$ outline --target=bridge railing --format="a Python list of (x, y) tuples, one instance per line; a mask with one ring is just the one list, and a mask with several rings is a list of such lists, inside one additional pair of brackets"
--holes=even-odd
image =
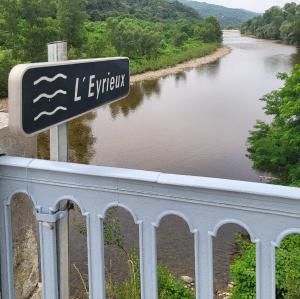
[(64, 212), (58, 211), (59, 203), (64, 200), (71, 200), (77, 204), (86, 218), (88, 254), (89, 293), (90, 299), (105, 299), (104, 245), (103, 220), (108, 209), (115, 206), (123, 207), (130, 212), (139, 228), (139, 238), (141, 285), (141, 299), (157, 299), (157, 281), (156, 230), (162, 218), (168, 215), (176, 215), (185, 220), (194, 236), (195, 260), (195, 282), (197, 299), (213, 299), (213, 256), (212, 241), (221, 226), (228, 223), (236, 223), (246, 229), (256, 246), (256, 277), (257, 299), (275, 299), (275, 249), (284, 237), (292, 233), (300, 233), (300, 189), (280, 186), (207, 178), (175, 175), (144, 171), (82, 165), (11, 157), (0, 157), (0, 227), (2, 299), (14, 299), (14, 284), (12, 246), (11, 211), (12, 198), (18, 193), (26, 193), (33, 203), (39, 225), (41, 270), (43, 293), (45, 299), (59, 299), (56, 222), (64, 216)]

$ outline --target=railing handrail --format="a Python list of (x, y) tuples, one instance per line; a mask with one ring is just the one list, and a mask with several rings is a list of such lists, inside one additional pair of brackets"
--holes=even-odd
[[(300, 188), (294, 187), (251, 182), (244, 181), (215, 178), (164, 173), (159, 172), (111, 167), (89, 165), (70, 163), (16, 157), (4, 156), (0, 158), (0, 167), (4, 166), (15, 167), (29, 171), (32, 170), (45, 170), (50, 172), (54, 172), (68, 174), (76, 174), (84, 176), (88, 176), (114, 178), (155, 183), (163, 185), (169, 185), (202, 189), (251, 194), (270, 197), (286, 198), (300, 200)], [(0, 177), (4, 175), (0, 168)], [(27, 176), (23, 176), (24, 180)]]

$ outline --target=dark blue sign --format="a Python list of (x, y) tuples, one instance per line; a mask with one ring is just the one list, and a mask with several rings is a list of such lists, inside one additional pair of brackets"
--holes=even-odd
[[(113, 58), (108, 59), (69, 61), (58, 63), (52, 63), (21, 65), (15, 67), (11, 72), (9, 86), (9, 99), (12, 105), (20, 107), (20, 111), (16, 112), (12, 111), (11, 126), (22, 130), (25, 134), (32, 135), (53, 126), (67, 121), (103, 105), (128, 96), (130, 84), (129, 65), (129, 60), (126, 58)], [(18, 107), (13, 107), (13, 109), (19, 109)]]

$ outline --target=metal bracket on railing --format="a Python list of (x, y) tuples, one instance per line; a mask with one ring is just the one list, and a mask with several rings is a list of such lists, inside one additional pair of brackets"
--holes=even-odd
[(37, 221), (42, 222), (52, 223), (56, 223), (57, 221), (62, 219), (65, 218), (68, 214), (68, 210), (62, 211), (58, 211), (54, 213), (45, 213), (37, 210), (36, 213), (36, 217)]

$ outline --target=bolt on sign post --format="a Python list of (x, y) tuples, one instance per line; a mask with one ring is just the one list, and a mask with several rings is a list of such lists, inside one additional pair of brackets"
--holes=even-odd
[[(49, 62), (17, 65), (12, 70), (9, 77), (9, 126), (11, 130), (31, 136), (50, 129), (50, 160), (68, 162), (68, 133), (67, 122), (101, 106), (128, 96), (130, 86), (129, 59), (122, 57), (99, 59), (92, 59), (67, 61), (67, 42), (56, 42), (48, 45), (48, 58)], [(64, 210), (66, 217), (56, 222), (59, 282), (59, 299), (69, 299), (69, 282), (68, 221), (68, 202), (61, 202), (59, 209)]]

